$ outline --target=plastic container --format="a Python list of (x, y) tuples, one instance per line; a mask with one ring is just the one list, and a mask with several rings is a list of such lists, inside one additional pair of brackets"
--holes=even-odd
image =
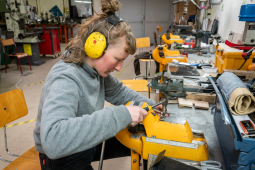
[(244, 21), (255, 22), (255, 12), (254, 7), (255, 9), (255, 4), (245, 4), (247, 5), (242, 5), (241, 8), (239, 17), (239, 21)]
[(184, 55), (188, 58), (188, 53), (184, 52), (184, 53), (181, 54)]
[(216, 67), (212, 68), (214, 67), (206, 66), (202, 66), (202, 71), (206, 72), (215, 73), (217, 72), (218, 68)]
[[(225, 69), (238, 70), (244, 62), (245, 61), (242, 56), (243, 51), (241, 50), (236, 49), (232, 48), (227, 45), (223, 43), (220, 43), (219, 46), (216, 46), (215, 57), (215, 61), (214, 65), (218, 68), (219, 73), (223, 73), (223, 69)], [(255, 57), (255, 52), (253, 52), (249, 59), (246, 62), (242, 67), (240, 70), (248, 70), (248, 66), (251, 65), (252, 61), (252, 58)]]

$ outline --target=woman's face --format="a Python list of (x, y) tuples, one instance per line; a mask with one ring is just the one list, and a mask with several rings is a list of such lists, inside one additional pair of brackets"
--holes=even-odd
[(113, 72), (114, 70), (119, 71), (121, 70), (123, 63), (123, 61), (127, 58), (129, 54), (126, 51), (125, 53), (126, 41), (126, 37), (124, 36), (122, 37), (120, 37), (118, 43), (114, 45), (110, 44), (109, 45), (104, 55), (98, 59), (93, 60), (93, 68), (97, 71), (99, 75), (103, 77), (107, 77), (109, 73)]

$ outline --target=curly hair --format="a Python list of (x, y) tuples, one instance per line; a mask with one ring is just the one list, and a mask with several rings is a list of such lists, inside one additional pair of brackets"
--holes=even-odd
[[(125, 22), (120, 22), (111, 29), (109, 33), (109, 38), (108, 35), (109, 28), (113, 25), (108, 22), (103, 22), (110, 14), (114, 13), (119, 10), (120, 4), (120, 2), (116, 0), (102, 0), (101, 2), (102, 6), (101, 13), (92, 17), (91, 17), (89, 21), (86, 21), (80, 25), (81, 28), (75, 38), (72, 39), (68, 44), (66, 48), (67, 51), (72, 51), (70, 54), (64, 53), (61, 58), (64, 62), (69, 63), (74, 63), (81, 66), (84, 64), (86, 57), (88, 57), (84, 49), (84, 44), (86, 40), (86, 39), (92, 30), (93, 28), (93, 32), (99, 32), (103, 34), (104, 36), (108, 38), (108, 43), (113, 45), (119, 43), (119, 38), (123, 36), (125, 36), (126, 40), (126, 47), (125, 51), (130, 54), (134, 54), (136, 51), (136, 39), (129, 24)], [(96, 27), (94, 26), (97, 25)]]

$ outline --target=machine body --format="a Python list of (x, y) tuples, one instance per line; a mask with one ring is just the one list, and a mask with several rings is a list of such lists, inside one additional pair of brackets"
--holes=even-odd
[[(161, 117), (156, 114), (151, 110), (141, 124), (138, 124), (137, 127), (128, 127), (118, 133), (115, 137), (123, 144), (127, 147), (131, 149), (131, 170), (139, 170), (139, 154), (143, 159), (148, 160), (149, 153), (150, 154), (158, 155), (161, 151), (166, 150), (165, 156), (175, 158), (196, 161), (203, 161), (208, 160), (209, 156), (208, 153), (208, 149), (206, 140), (202, 132), (198, 134), (193, 132), (190, 127), (186, 119), (182, 118), (168, 117), (167, 117), (162, 121)], [(145, 103), (139, 103), (138, 105), (143, 108), (149, 105)], [(133, 105), (135, 102), (132, 101), (126, 104), (129, 105)], [(163, 96), (162, 100), (165, 100), (165, 96)], [(163, 107), (168, 104), (166, 102)]]

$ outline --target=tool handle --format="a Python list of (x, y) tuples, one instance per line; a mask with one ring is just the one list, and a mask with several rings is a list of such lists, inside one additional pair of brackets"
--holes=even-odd
[(147, 112), (153, 109), (152, 108), (151, 106), (150, 106), (148, 106), (142, 109), (146, 110)]
[(216, 161), (202, 161), (200, 162), (201, 166), (204, 166), (217, 168), (221, 168), (221, 163)]
[(183, 0), (179, 0), (172, 3), (174, 5), (178, 3), (183, 2)]

